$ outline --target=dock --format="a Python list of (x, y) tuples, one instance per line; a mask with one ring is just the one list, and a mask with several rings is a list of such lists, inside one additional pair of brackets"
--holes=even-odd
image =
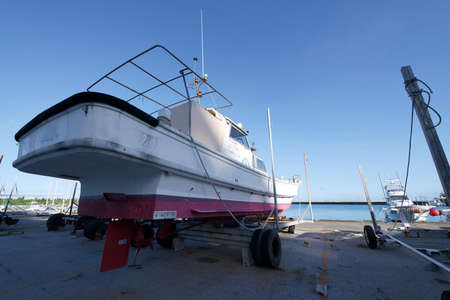
[[(275, 270), (256, 266), (242, 267), (240, 249), (186, 240), (184, 249), (177, 252), (161, 248), (156, 244), (153, 250), (145, 247), (138, 256), (135, 265), (108, 272), (99, 273), (104, 240), (96, 241), (89, 240), (80, 234), (71, 234), (70, 228), (55, 232), (47, 232), (46, 227), (46, 217), (23, 217), (19, 223), (7, 229), (24, 233), (0, 236), (0, 299), (147, 299), (170, 298), (197, 299), (201, 298), (216, 299), (439, 299), (443, 290), (450, 290), (450, 275), (400, 246), (391, 245), (381, 249), (370, 249), (366, 247), (362, 234), (363, 226), (372, 222), (350, 221), (322, 221), (297, 225), (295, 234), (280, 233), (283, 245), (281, 268)], [(420, 223), (421, 230), (431, 230), (444, 233), (450, 229), (450, 222), (442, 223)], [(433, 238), (436, 247), (449, 247), (450, 239), (443, 235)], [(326, 296), (319, 293), (317, 287), (326, 285)], [(132, 263), (134, 254), (131, 250), (129, 263)], [(444, 257), (440, 259), (448, 265), (449, 259)], [(384, 229), (393, 225), (380, 223)]]

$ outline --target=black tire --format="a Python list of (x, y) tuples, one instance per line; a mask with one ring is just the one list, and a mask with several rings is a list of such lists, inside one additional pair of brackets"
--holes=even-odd
[(18, 223), (19, 219), (14, 219), (8, 216), (6, 216), (4, 220), (4, 221), (6, 224), (12, 226), (10, 225), (14, 225)]
[(49, 217), (47, 221), (47, 227), (48, 231), (56, 231), (60, 228), (65, 226), (64, 215), (65, 214), (59, 213), (58, 214), (54, 214)]
[(263, 257), (261, 249), (261, 244), (262, 236), (265, 230), (266, 229), (258, 229), (253, 232), (252, 238), (250, 244), (250, 248), (255, 264), (260, 266), (263, 265)]
[(295, 233), (295, 225), (291, 225), (293, 226), (289, 226), (288, 229), (288, 233), (293, 234)]
[(95, 219), (93, 219), (88, 222), (84, 227), (84, 236), (89, 239), (92, 240), (99, 240), (103, 239), (104, 235), (105, 235), (107, 230), (107, 226), (104, 222), (103, 220)]
[(372, 226), (368, 225), (365, 225), (364, 228), (364, 235), (365, 241), (367, 245), (370, 249), (376, 249), (378, 244), (377, 238)]
[[(144, 229), (144, 238), (147, 239), (152, 239), (154, 237), (154, 233), (153, 226), (148, 224), (144, 224), (146, 225), (143, 225)], [(136, 242), (133, 238), (131, 241), (131, 246), (134, 248), (136, 248)], [(143, 245), (142, 248), (144, 248), (148, 246), (149, 245)]]
[(79, 230), (84, 229), (84, 228), (88, 222), (95, 219), (95, 217), (89, 216), (80, 216), (77, 220), (74, 227), (74, 230)]
[[(173, 240), (177, 235), (178, 234), (173, 234), (163, 239), (157, 239), (157, 243), (162, 247), (164, 248), (171, 249), (173, 244)], [(170, 229), (169, 228), (169, 233), (175, 231), (176, 231), (176, 224), (174, 223), (172, 223)], [(157, 238), (158, 237), (162, 227), (161, 226), (158, 230), (157, 234)]]
[(281, 261), (282, 250), (281, 245), (281, 241), (279, 237), (278, 232), (272, 229), (269, 229), (264, 232), (262, 236), (261, 247), (263, 258), (264, 265), (272, 268), (276, 268), (280, 265)]

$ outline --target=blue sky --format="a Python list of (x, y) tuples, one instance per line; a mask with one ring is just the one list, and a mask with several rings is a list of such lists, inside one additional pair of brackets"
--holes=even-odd
[[(443, 123), (437, 130), (444, 148), (448, 153), (450, 135), (448, 113), (450, 109), (449, 61), (450, 45), (450, 3), (443, 1), (380, 1), (373, 3), (358, 1), (168, 1), (158, 3), (147, 1), (28, 1), (3, 1), (0, 10), (1, 62), (0, 81), (1, 118), (0, 127), (1, 152), (5, 157), (0, 167), (0, 182), (10, 187), (16, 176), (21, 193), (47, 193), (53, 179), (20, 173), (11, 166), (17, 154), (17, 146), (13, 136), (24, 124), (41, 111), (75, 93), (85, 90), (89, 84), (120, 63), (154, 44), (163, 44), (188, 63), (200, 55), (200, 8), (204, 8), (205, 36), (205, 66), (211, 83), (234, 103), (233, 108), (222, 111), (250, 131), (250, 142), (255, 142), (258, 154), (269, 164), (265, 108), (271, 107), (276, 169), (277, 176), (299, 174), (304, 178), (303, 152), (310, 158), (310, 178), (312, 197), (316, 200), (364, 200), (357, 163), (363, 164), (372, 198), (382, 198), (376, 174), (394, 177), (397, 171), (403, 180), (407, 160), (410, 102), (404, 90), (400, 70), (402, 65), (412, 65), (417, 76), (429, 83), (434, 90), (432, 104), (443, 116)], [(442, 189), (423, 135), (416, 119), (414, 133), (410, 179), (408, 189), (410, 196), (437, 196)], [(306, 189), (302, 186), (299, 194), (304, 197)], [(61, 193), (66, 183), (60, 182)]]

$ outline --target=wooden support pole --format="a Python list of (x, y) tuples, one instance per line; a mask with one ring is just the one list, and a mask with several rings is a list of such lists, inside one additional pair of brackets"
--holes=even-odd
[(367, 187), (364, 174), (361, 165), (358, 165), (360, 175), (365, 194), (366, 200), (368, 204), (370, 213), (372, 220), (375, 232), (378, 234), (379, 233), (381, 233), (381, 229), (378, 225), (376, 221), (376, 220), (372, 204), (369, 193)]
[(433, 159), (444, 192), (447, 196), (447, 205), (450, 206), (450, 167), (441, 143), (436, 131), (432, 124), (432, 120), (423, 97), (415, 76), (410, 66), (403, 66), (401, 69), (407, 92), (413, 102), (415, 111), (418, 119), (419, 119), (423, 132)]

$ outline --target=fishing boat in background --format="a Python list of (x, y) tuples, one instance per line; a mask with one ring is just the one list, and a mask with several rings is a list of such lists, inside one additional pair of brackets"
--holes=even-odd
[(427, 201), (413, 201), (406, 195), (405, 190), (399, 179), (395, 178), (396, 179), (385, 179), (382, 186), (387, 206), (384, 210), (385, 214), (385, 220), (390, 222), (394, 221), (411, 222), (415, 222), (426, 221), (428, 215), (433, 206)]

